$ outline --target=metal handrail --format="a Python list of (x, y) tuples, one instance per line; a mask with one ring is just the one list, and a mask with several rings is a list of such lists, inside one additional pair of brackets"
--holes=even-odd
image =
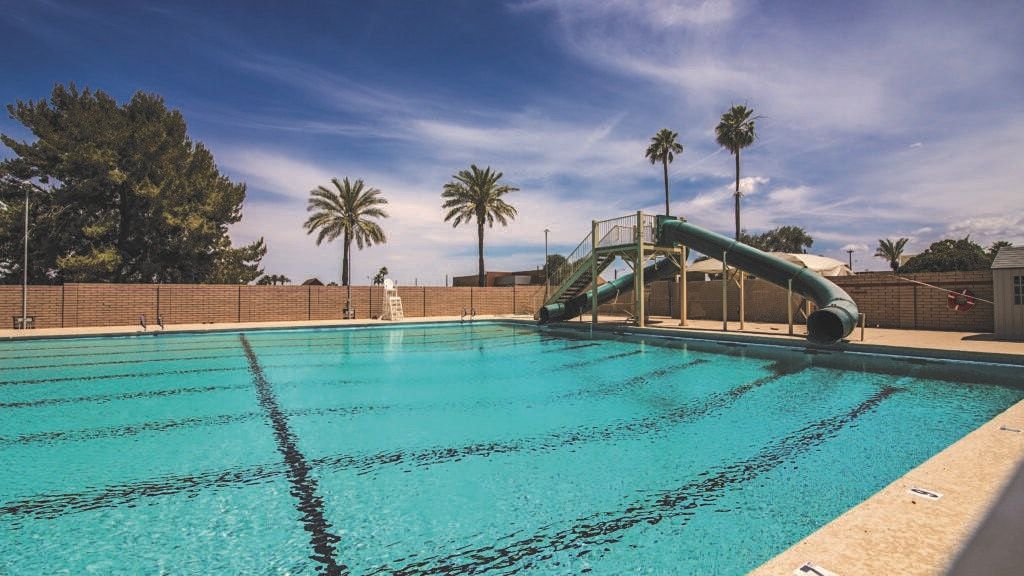
[(587, 235), (566, 259), (566, 262), (553, 271), (550, 278), (551, 284), (555, 286), (559, 285), (567, 278), (573, 275), (586, 262), (592, 251), (592, 238), (590, 232)]
[[(638, 224), (636, 213), (603, 221), (596, 222), (597, 240), (597, 248), (607, 248), (632, 244), (636, 242), (636, 228), (639, 223), (641, 227), (642, 241), (646, 243), (656, 243), (656, 226), (657, 216), (653, 215), (642, 214)], [(590, 232), (570, 254), (563, 265), (552, 271), (549, 277), (549, 281), (552, 286), (561, 286), (567, 279), (576, 277), (581, 268), (589, 263), (594, 250), (594, 233)], [(548, 298), (553, 298), (557, 291)]]

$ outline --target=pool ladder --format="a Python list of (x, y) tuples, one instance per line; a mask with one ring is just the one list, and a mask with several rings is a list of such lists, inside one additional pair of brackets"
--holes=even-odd
[[(140, 314), (138, 322), (143, 332), (147, 330), (146, 314)], [(158, 326), (163, 330), (166, 329), (161, 315), (157, 313), (156, 321)]]
[(461, 322), (465, 322), (466, 316), (469, 315), (470, 321), (474, 320), (476, 313), (475, 307), (471, 308), (468, 311), (464, 306), (460, 320)]

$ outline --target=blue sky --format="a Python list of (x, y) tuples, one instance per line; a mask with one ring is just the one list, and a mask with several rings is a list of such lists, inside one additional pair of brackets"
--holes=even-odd
[[(334, 177), (362, 178), (389, 198), (388, 244), (354, 253), (353, 274), (357, 283), (385, 264), (400, 283), (442, 284), (445, 276), (475, 273), (475, 226), (453, 228), (442, 221), (439, 194), (452, 174), (473, 164), (493, 166), (522, 191), (510, 196), (520, 215), (509, 227), (488, 229), (485, 243), (489, 270), (533, 269), (543, 261), (545, 227), (550, 228), (551, 252), (568, 252), (588, 233), (590, 221), (663, 207), (661, 171), (642, 157), (650, 136), (664, 126), (679, 132), (685, 150), (670, 167), (673, 213), (725, 234), (732, 230), (732, 158), (715, 145), (713, 131), (719, 115), (735, 102), (757, 110), (759, 140), (743, 154), (743, 227), (755, 233), (787, 223), (805, 227), (816, 240), (811, 252), (846, 260), (845, 248), (854, 247), (855, 269), (884, 269), (886, 263), (871, 256), (879, 238), (908, 236), (912, 253), (941, 238), (968, 235), (986, 245), (999, 238), (1024, 243), (1024, 33), (1024, 5), (1019, 2), (780, 2), (636, 0), (544, 0), (500, 2), (85, 2), (0, 0), (0, 102), (46, 98), (55, 83), (73, 82), (126, 100), (137, 90), (159, 93), (188, 119), (190, 135), (210, 147), (223, 173), (249, 186), (242, 221), (231, 229), (236, 242), (267, 238), (266, 271), (302, 278), (338, 279), (341, 246), (317, 246), (302, 228), (308, 191)], [(27, 140), (31, 135), (5, 115), (0, 132)]]

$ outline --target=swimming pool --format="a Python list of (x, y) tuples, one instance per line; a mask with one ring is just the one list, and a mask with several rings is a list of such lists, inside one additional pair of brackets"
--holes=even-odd
[(896, 360), (630, 336), (588, 337), (512, 324), (480, 323), (381, 328), (272, 331), (0, 342), (0, 531), (0, 555), (9, 573), (176, 573), (367, 574), (746, 573), (1024, 397), (1020, 376), (993, 366)]

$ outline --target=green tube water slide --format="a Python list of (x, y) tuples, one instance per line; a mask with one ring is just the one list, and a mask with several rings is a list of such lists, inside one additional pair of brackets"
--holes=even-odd
[[(815, 302), (818, 309), (809, 316), (807, 322), (809, 340), (824, 343), (834, 343), (848, 336), (854, 330), (859, 318), (859, 310), (852, 298), (837, 285), (807, 268), (799, 266), (727, 237), (671, 217), (659, 216), (657, 236), (658, 245), (669, 246), (681, 244), (710, 256), (724, 259), (730, 265), (785, 288), (792, 286), (793, 291)], [(591, 295), (588, 291), (564, 303), (551, 304), (542, 308), (539, 313), (541, 323), (573, 318), (591, 308)], [(633, 287), (633, 274), (628, 274), (597, 288), (597, 303), (600, 304)], [(649, 282), (670, 278), (680, 271), (675, 263), (666, 258), (644, 268), (644, 281)]]

